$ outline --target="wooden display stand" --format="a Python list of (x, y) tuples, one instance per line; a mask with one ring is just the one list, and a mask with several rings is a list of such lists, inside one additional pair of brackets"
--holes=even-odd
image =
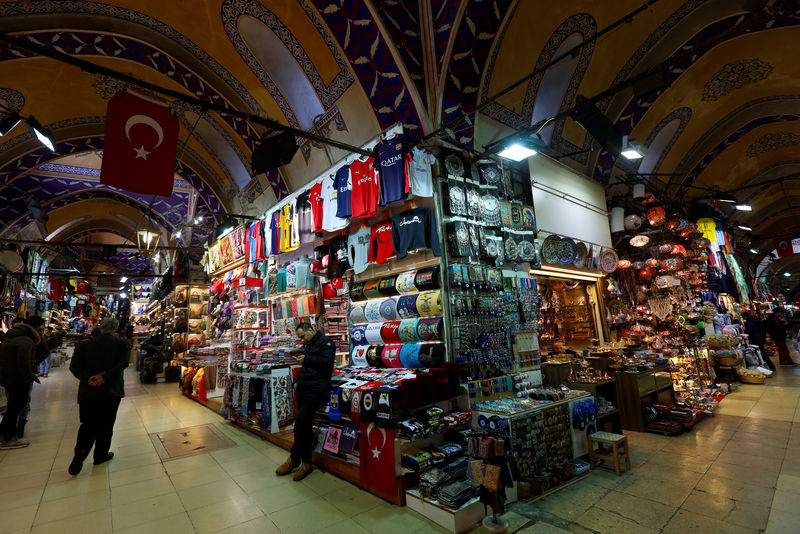
[(635, 373), (619, 372), (616, 376), (618, 408), (620, 412), (621, 425), (623, 429), (641, 432), (646, 431), (642, 409), (643, 406), (657, 402), (674, 402), (674, 394), (669, 365), (665, 364), (643, 372)]
[(567, 382), (566, 385), (571, 389), (585, 391), (589, 393), (595, 398), (601, 396), (608, 400), (615, 406), (614, 410), (597, 416), (597, 427), (598, 431), (602, 431), (607, 430), (618, 434), (622, 432), (622, 425), (620, 417), (620, 410), (617, 395), (617, 387), (615, 379), (606, 381), (594, 383), (574, 382)]

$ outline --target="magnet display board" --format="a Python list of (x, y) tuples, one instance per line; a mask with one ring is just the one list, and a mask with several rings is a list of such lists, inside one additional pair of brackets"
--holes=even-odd
[(567, 167), (541, 154), (537, 154), (528, 160), (533, 191), (534, 206), (537, 228), (543, 234), (556, 234), (610, 248), (612, 246), (604, 186), (573, 171)]

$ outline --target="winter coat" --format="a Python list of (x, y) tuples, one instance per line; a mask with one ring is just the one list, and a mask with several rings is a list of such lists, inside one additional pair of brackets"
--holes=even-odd
[(329, 389), (334, 365), (336, 348), (334, 342), (318, 330), (314, 336), (306, 345), (304, 349), (304, 359), (302, 367), (297, 376), (296, 381), (300, 387), (307, 388), (319, 388)]
[(36, 366), (36, 346), (42, 341), (35, 329), (23, 323), (18, 323), (6, 332), (6, 337), (0, 346), (0, 386), (12, 386), (20, 384), (26, 384), (32, 381), (38, 381), (34, 370)]
[[(78, 399), (79, 403), (92, 399), (106, 397), (124, 397), (124, 390), (123, 371), (128, 366), (130, 358), (130, 346), (127, 341), (109, 334), (101, 334), (76, 346), (69, 368), (73, 375), (80, 380)], [(88, 379), (93, 376), (102, 373), (105, 381), (101, 386), (92, 386), (88, 385)]]

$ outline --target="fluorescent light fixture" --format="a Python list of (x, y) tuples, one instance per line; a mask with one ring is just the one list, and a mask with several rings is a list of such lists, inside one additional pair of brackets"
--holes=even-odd
[(21, 122), (21, 118), (17, 112), (11, 112), (5, 117), (0, 121), (0, 136), (6, 136)]
[(26, 120), (31, 131), (39, 141), (41, 143), (46, 147), (53, 152), (56, 152), (55, 147), (55, 139), (52, 133), (48, 129), (43, 127), (34, 117), (31, 117)]
[(752, 231), (752, 228), (748, 226), (742, 225), (738, 225), (738, 228), (745, 231)]
[(790, 277), (791, 275), (791, 273), (787, 272), (785, 272), (784, 275), (786, 277)]
[(123, 275), (120, 279), (120, 282), (123, 283), (127, 282), (128, 278), (124, 276)]
[(753, 254), (758, 254), (758, 250), (752, 248), (750, 249), (748, 250)]
[(529, 271), (532, 275), (558, 278), (565, 279), (572, 279), (584, 281), (596, 282), (606, 274), (597, 274), (586, 271), (576, 271), (543, 265), (540, 269), (532, 269)]
[(528, 158), (536, 154), (538, 152), (518, 143), (514, 143), (498, 153), (498, 156), (518, 162)]
[(749, 204), (735, 204), (734, 208), (739, 211), (746, 211), (748, 212), (753, 210), (752, 206)]
[(643, 158), (644, 156), (639, 150), (635, 148), (630, 147), (625, 149), (621, 152), (622, 156), (629, 160), (634, 160)]
[(737, 202), (736, 198), (731, 195), (722, 193), (720, 193), (714, 198), (720, 202), (729, 203), (735, 204)]

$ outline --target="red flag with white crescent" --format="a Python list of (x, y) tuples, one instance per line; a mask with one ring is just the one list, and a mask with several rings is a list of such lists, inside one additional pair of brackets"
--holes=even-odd
[(360, 462), (360, 480), (362, 487), (385, 498), (391, 498), (396, 497), (398, 493), (395, 468), (395, 429), (380, 428), (371, 423), (361, 423), (361, 428), (359, 448)]
[(790, 257), (794, 255), (793, 247), (791, 238), (787, 238), (783, 239), (778, 239), (775, 241), (775, 245), (777, 253), (780, 258)]
[(129, 91), (118, 91), (108, 102), (100, 182), (106, 185), (138, 193), (172, 196), (179, 127), (179, 121), (165, 104)]

